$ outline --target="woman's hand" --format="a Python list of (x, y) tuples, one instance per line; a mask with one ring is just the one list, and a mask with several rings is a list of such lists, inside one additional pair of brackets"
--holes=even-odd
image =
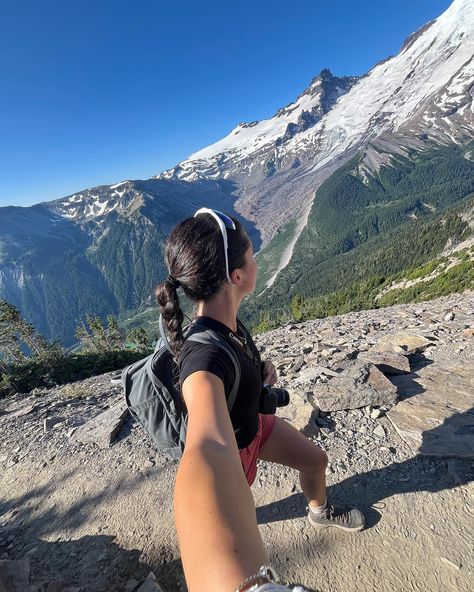
[(275, 384), (278, 378), (276, 369), (272, 362), (267, 360), (262, 363), (263, 371), (263, 383), (271, 386)]

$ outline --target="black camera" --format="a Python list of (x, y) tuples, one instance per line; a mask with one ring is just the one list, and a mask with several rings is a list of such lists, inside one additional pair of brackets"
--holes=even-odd
[(282, 407), (288, 405), (290, 401), (290, 399), (288, 391), (282, 388), (273, 388), (268, 385), (263, 385), (260, 398), (259, 411), (262, 414), (275, 414), (277, 407)]

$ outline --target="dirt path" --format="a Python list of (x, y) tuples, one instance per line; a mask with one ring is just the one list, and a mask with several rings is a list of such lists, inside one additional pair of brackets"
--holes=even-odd
[[(157, 453), (148, 439), (130, 418), (110, 449), (82, 443), (74, 435), (79, 426), (122, 398), (120, 388), (111, 385), (109, 374), (71, 385), (0, 401), (0, 561), (29, 560), (30, 585), (26, 592), (135, 592), (151, 570), (155, 573), (164, 592), (186, 591), (173, 522), (172, 500), (176, 463)], [(351, 534), (332, 529), (318, 531), (305, 520), (305, 504), (295, 471), (262, 462), (253, 489), (260, 531), (275, 568), (285, 580), (302, 583), (322, 592), (433, 592), (468, 592), (474, 588), (473, 516), (474, 464), (469, 460), (415, 456), (383, 412), (374, 419), (370, 409), (331, 412), (313, 439), (329, 453), (328, 479), (331, 500), (356, 505), (366, 513), (367, 527), (363, 532)], [(439, 343), (431, 351), (430, 365), (411, 368), (427, 396), (432, 384), (443, 391), (443, 360), (451, 359), (474, 370), (474, 339), (465, 336), (466, 326), (474, 327), (471, 294), (466, 299), (456, 298), (456, 321), (437, 322), (453, 307), (450, 299), (423, 309), (427, 322), (436, 324)], [(307, 346), (308, 335), (324, 334), (324, 343), (345, 339), (331, 328), (357, 337), (356, 347), (361, 349), (363, 338), (375, 343), (383, 333), (399, 324), (414, 323), (407, 307), (407, 322), (399, 309), (359, 313), (324, 321), (307, 324), (269, 335), (267, 346), (278, 343), (283, 353), (273, 353), (274, 357), (297, 359), (299, 351)], [(58, 423), (44, 431), (44, 420), (50, 417), (58, 418)], [(320, 365), (325, 358), (316, 357), (302, 369)], [(299, 370), (283, 378), (296, 385)], [(416, 330), (423, 328), (424, 320), (418, 316)]]
[[(409, 591), (469, 591), (473, 582), (472, 526), (472, 486), (467, 483), (473, 476), (469, 461), (437, 461), (410, 458), (408, 454), (406, 460), (398, 463), (380, 463), (368, 472), (353, 476), (349, 469), (331, 490), (334, 498), (359, 505), (366, 512), (368, 527), (363, 533), (349, 534), (332, 530), (316, 531), (305, 519), (305, 504), (295, 471), (263, 464), (253, 490), (261, 532), (278, 572), (291, 581), (300, 581), (321, 591), (347, 592), (364, 590)], [(172, 518), (172, 492), (176, 464), (157, 457), (144, 443), (136, 429), (131, 434), (107, 451), (69, 451), (49, 461), (39, 458), (8, 469), (1, 476), (1, 540), (13, 546), (8, 550), (8, 558), (30, 557), (32, 590), (42, 590), (56, 580), (89, 592), (124, 591), (144, 579), (152, 568), (165, 591), (185, 590)], [(395, 447), (403, 448), (403, 443), (393, 434)], [(329, 482), (336, 481), (330, 473)]]

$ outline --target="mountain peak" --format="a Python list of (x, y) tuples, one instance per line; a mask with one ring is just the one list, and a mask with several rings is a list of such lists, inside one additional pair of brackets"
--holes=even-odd
[(472, 98), (468, 84), (474, 68), (474, 0), (455, 0), (445, 12), (410, 35), (397, 55), (380, 62), (362, 77), (337, 77), (327, 68), (322, 69), (295, 101), (278, 110), (273, 117), (256, 122), (242, 123), (223, 139), (195, 153), (176, 167), (161, 174), (160, 178), (178, 178), (189, 181), (202, 178), (213, 179), (223, 178), (230, 179), (247, 187), (273, 176), (278, 171), (287, 171), (290, 176), (296, 167), (300, 176), (303, 169), (301, 165), (305, 163), (313, 172), (383, 134), (407, 132), (413, 139), (429, 137), (441, 141), (456, 141), (461, 132), (470, 135), (472, 112)]
[(324, 80), (329, 80), (335, 77), (333, 75), (330, 70), (331, 69), (325, 68), (323, 69), (322, 69), (320, 73), (314, 78), (312, 82), (315, 80), (319, 79)]

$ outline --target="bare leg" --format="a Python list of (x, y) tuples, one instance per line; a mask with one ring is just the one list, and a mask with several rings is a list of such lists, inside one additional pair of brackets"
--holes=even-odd
[(320, 448), (314, 444), (289, 423), (277, 417), (275, 425), (269, 437), (260, 450), (259, 457), (263, 460), (274, 462), (299, 470), (300, 483), (304, 494), (310, 506), (322, 506), (326, 500), (326, 482), (325, 475), (328, 459), (327, 454)]

